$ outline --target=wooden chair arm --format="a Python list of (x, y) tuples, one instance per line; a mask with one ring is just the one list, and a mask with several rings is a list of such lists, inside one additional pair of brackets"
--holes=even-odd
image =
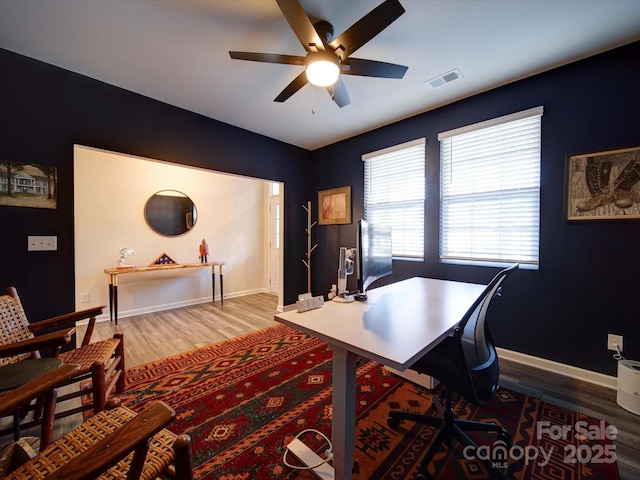
[(102, 314), (105, 306), (99, 306), (70, 313), (35, 322), (30, 324), (31, 331), (35, 334), (42, 331), (62, 326), (74, 326), (77, 321), (89, 319), (81, 345), (85, 346), (90, 343), (96, 320), (96, 316)]
[(102, 314), (103, 310), (106, 306), (99, 306), (101, 307), (96, 307), (66, 314), (39, 321), (31, 323), (30, 326), (31, 331), (35, 333), (53, 328), (69, 325), (75, 326), (75, 322), (86, 319), (89, 319), (98, 315)]
[(79, 366), (70, 364), (65, 364), (13, 390), (6, 392), (0, 396), (0, 416), (5, 416), (12, 415), (17, 409), (30, 403), (33, 399), (46, 393), (72, 377), (77, 371)]
[(71, 459), (65, 466), (45, 477), (45, 480), (81, 480), (89, 478), (95, 478), (133, 451), (141, 449), (145, 452), (136, 452), (140, 454), (146, 453), (149, 439), (172, 421), (175, 416), (175, 411), (162, 402), (158, 401), (152, 404), (105, 438), (92, 445), (85, 451)]
[(51, 347), (56, 348), (69, 343), (73, 334), (75, 333), (75, 328), (69, 328), (37, 336), (30, 339), (8, 344), (0, 345), (0, 358), (10, 356), (33, 352), (44, 348)]

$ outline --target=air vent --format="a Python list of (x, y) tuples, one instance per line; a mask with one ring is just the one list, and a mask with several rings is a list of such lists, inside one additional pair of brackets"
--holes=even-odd
[(427, 82), (431, 88), (436, 88), (463, 77), (460, 72), (457, 68), (451, 71), (427, 81)]

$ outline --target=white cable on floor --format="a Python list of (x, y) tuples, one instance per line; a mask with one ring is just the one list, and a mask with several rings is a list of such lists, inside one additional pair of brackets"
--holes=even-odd
[(300, 432), (294, 439), (299, 439), (300, 436), (308, 432), (312, 432), (319, 435), (324, 438), (328, 445), (328, 448), (325, 452), (326, 458), (321, 462), (316, 465), (312, 466), (298, 466), (290, 464), (287, 460), (287, 456), (290, 450), (287, 447), (283, 456), (283, 463), (288, 467), (293, 469), (302, 470), (312, 470), (321, 466), (325, 464), (330, 461), (333, 457), (332, 446), (331, 442), (328, 437), (321, 432), (313, 429), (307, 429)]

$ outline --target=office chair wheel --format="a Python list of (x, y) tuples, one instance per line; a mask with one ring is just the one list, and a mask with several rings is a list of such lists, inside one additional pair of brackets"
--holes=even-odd
[(418, 473), (416, 477), (416, 480), (433, 480), (433, 477), (428, 473)]
[(507, 431), (503, 430), (497, 434), (497, 440), (505, 443), (508, 448), (512, 445), (512, 437)]
[(395, 429), (400, 425), (401, 421), (401, 420), (395, 417), (389, 416), (388, 416), (387, 420), (387, 424), (390, 428)]

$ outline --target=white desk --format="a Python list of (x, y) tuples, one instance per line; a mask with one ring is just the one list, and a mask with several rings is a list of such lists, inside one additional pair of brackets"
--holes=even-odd
[(485, 289), (483, 285), (414, 277), (407, 280), (370, 290), (366, 302), (340, 303), (328, 302), (321, 308), (301, 313), (294, 311), (275, 314), (275, 320), (291, 327), (310, 334), (327, 342), (333, 350), (333, 408), (332, 431), (334, 478), (342, 480), (351, 479), (355, 442), (356, 360), (359, 355), (403, 371), (453, 331), (466, 312)]

